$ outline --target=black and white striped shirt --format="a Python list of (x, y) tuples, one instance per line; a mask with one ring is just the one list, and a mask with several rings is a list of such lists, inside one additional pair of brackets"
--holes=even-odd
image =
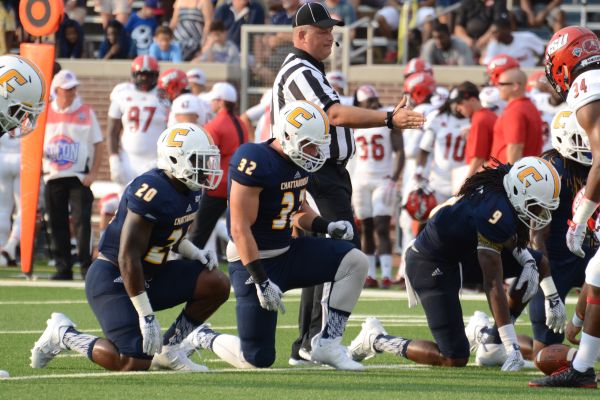
[[(330, 106), (340, 102), (338, 95), (326, 79), (325, 74), (324, 64), (320, 62), (304, 51), (294, 48), (292, 52), (287, 56), (274, 82), (271, 109), (271, 132), (276, 117), (286, 103), (298, 100), (307, 100), (319, 105), (326, 113)], [(346, 161), (354, 155), (355, 145), (352, 128), (340, 127), (331, 125), (330, 131), (332, 138), (329, 148), (323, 150), (326, 158), (340, 162)]]

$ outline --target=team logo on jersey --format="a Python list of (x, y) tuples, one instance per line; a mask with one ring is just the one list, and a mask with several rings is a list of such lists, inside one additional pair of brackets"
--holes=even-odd
[(79, 148), (80, 144), (73, 141), (71, 137), (63, 135), (58, 135), (51, 138), (45, 148), (44, 154), (45, 158), (51, 161), (52, 167), (61, 170), (70, 169), (78, 160)]

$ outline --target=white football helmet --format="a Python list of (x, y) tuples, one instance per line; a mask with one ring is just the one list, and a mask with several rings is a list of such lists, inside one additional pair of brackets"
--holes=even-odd
[(585, 131), (579, 125), (576, 118), (576, 114), (570, 110), (559, 111), (554, 117), (551, 126), (551, 136), (552, 146), (564, 157), (588, 166), (592, 164), (592, 155), (588, 137)]
[[(278, 139), (281, 144), (284, 153), (297, 165), (308, 172), (312, 172), (316, 171), (322, 167), (326, 160), (320, 146), (329, 145), (331, 140), (329, 132), (329, 119), (323, 110), (317, 105), (308, 101), (301, 100), (288, 103), (281, 109), (273, 127), (274, 137)], [(315, 145), (319, 146), (316, 155), (312, 155), (305, 152), (305, 148), (310, 145)]]
[(158, 140), (157, 149), (157, 164), (158, 168), (165, 170), (184, 183), (190, 190), (195, 191), (205, 188), (211, 190), (215, 189), (221, 181), (223, 173), (220, 167), (220, 153), (218, 147), (213, 144), (213, 140), (207, 132), (197, 125), (190, 123), (178, 123), (162, 132)]
[(504, 177), (503, 183), (509, 200), (515, 209), (520, 220), (532, 230), (539, 230), (546, 226), (552, 220), (551, 211), (558, 207), (561, 184), (559, 176), (555, 168), (547, 161), (541, 158), (529, 156), (521, 159), (515, 163)]
[(23, 136), (31, 132), (35, 127), (39, 115), (44, 109), (44, 99), (46, 87), (43, 75), (34, 63), (22, 57), (14, 55), (2, 55), (0, 59), (0, 134), (11, 131), (13, 137)]

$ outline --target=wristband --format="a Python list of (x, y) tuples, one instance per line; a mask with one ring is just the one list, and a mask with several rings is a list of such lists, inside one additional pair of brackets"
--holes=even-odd
[(144, 291), (140, 294), (136, 296), (130, 298), (131, 301), (139, 316), (144, 317), (149, 315), (154, 314), (153, 310), (148, 297), (147, 292)]
[(575, 327), (580, 328), (582, 327), (584, 322), (583, 319), (582, 319), (578, 317), (576, 311), (573, 315), (572, 319), (572, 323)]
[(507, 353), (516, 350), (520, 350), (516, 333), (515, 329), (513, 324), (508, 324), (498, 328), (499, 335)]
[(388, 111), (386, 115), (385, 124), (387, 128), (392, 129), (394, 128), (393, 121), (393, 114), (395, 114), (391, 111)]
[(557, 293), (557, 290), (551, 276), (547, 276), (549, 277), (543, 278), (540, 282), (540, 286), (546, 298)]
[(245, 267), (252, 277), (255, 284), (259, 284), (269, 279), (259, 258), (245, 265)]
[(591, 217), (599, 204), (585, 197), (584, 196), (572, 219), (574, 223), (581, 225), (581, 224), (585, 225), (590, 217)]
[(330, 222), (326, 220), (320, 216), (318, 216), (313, 219), (311, 226), (311, 231), (315, 233), (319, 233), (326, 234), (328, 233), (328, 226)]

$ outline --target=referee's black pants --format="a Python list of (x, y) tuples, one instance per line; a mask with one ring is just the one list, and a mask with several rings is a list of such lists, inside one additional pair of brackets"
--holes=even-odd
[[(344, 165), (339, 165), (329, 160), (324, 166), (311, 176), (307, 189), (315, 201), (322, 217), (328, 221), (346, 220), (350, 222), (354, 230), (353, 243), (360, 249), (360, 238), (355, 224), (351, 201), (352, 191), (352, 186), (349, 174)], [(292, 344), (291, 358), (301, 359), (298, 353), (301, 348), (311, 351), (311, 339), (322, 330), (322, 310), (320, 302), (322, 297), (323, 285), (302, 289), (299, 314), (299, 327), (300, 335)]]
[(195, 220), (188, 234), (188, 239), (198, 247), (202, 249), (204, 248), (219, 219), (223, 214), (227, 207), (227, 198), (212, 197), (204, 194), (201, 199)]
[(45, 185), (45, 204), (52, 240), (57, 272), (56, 277), (60, 279), (71, 279), (73, 262), (71, 252), (69, 213), (73, 218), (78, 249), (78, 256), (81, 267), (81, 272), (84, 277), (91, 263), (91, 224), (92, 206), (94, 198), (90, 188), (83, 185), (77, 176), (62, 178), (50, 179)]

